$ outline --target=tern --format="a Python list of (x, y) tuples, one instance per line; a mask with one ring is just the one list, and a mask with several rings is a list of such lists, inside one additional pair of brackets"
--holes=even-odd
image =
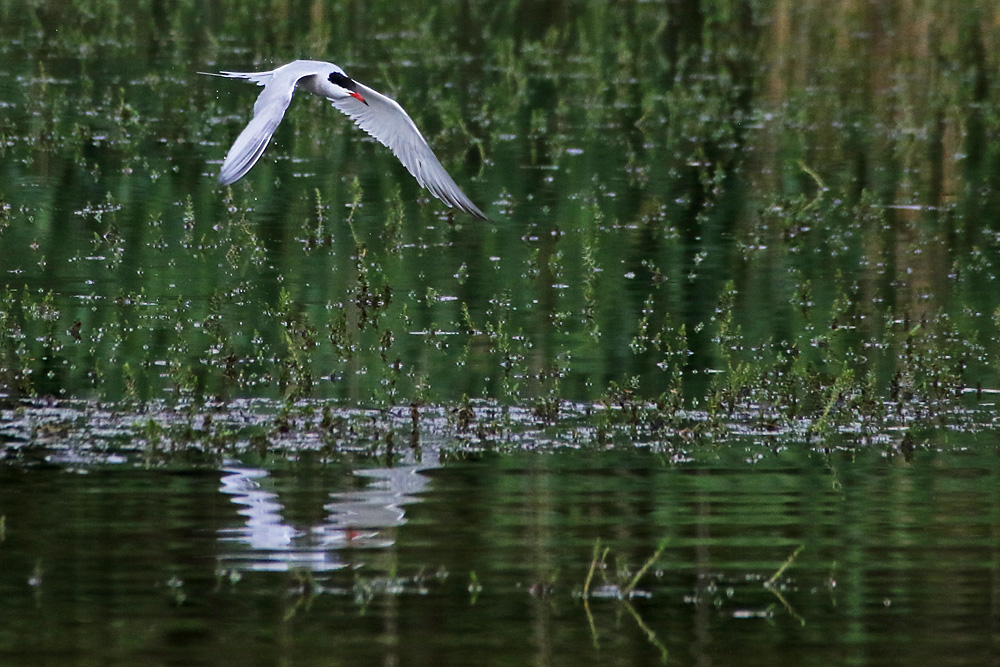
[(289, 105), (296, 87), (329, 99), (335, 108), (351, 118), (358, 127), (391, 150), (418, 183), (450, 207), (455, 207), (478, 219), (488, 219), (460, 189), (441, 164), (408, 114), (396, 101), (350, 78), (341, 67), (328, 62), (308, 60), (297, 60), (270, 71), (258, 72), (243, 72), (199, 73), (222, 77), (246, 79), (264, 87), (254, 104), (254, 117), (237, 138), (224, 160), (218, 179), (221, 185), (232, 184), (248, 173), (262, 155)]

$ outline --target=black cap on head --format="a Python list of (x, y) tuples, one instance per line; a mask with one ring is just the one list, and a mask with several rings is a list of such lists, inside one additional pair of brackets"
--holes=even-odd
[(334, 84), (342, 87), (349, 91), (356, 91), (356, 85), (353, 80), (343, 74), (337, 72), (333, 72), (328, 76), (329, 81)]

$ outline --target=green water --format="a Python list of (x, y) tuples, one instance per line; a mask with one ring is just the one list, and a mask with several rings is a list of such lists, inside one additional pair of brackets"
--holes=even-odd
[[(797, 447), (775, 451), (742, 439), (731, 442), (724, 453), (682, 462), (652, 451), (487, 455), (437, 462), (437, 442), (426, 442), (419, 456), (401, 456), (390, 469), (378, 456), (306, 460), (265, 470), (249, 465), (151, 470), (122, 465), (91, 467), (83, 474), (63, 466), (0, 470), (0, 502), (7, 517), (2, 548), (0, 656), (5, 664), (657, 664), (666, 651), (668, 664), (989, 664), (995, 660), (1000, 469), (994, 446), (972, 439), (958, 441), (980, 452), (921, 452), (909, 463), (871, 451), (825, 457)], [(608, 585), (628, 583), (665, 538), (665, 548), (625, 602)], [(582, 594), (598, 536), (609, 550), (606, 569), (595, 574), (586, 606)], [(765, 584), (801, 546), (796, 558), (769, 587)]]
[[(999, 149), (1000, 12), (993, 3), (652, 2), (268, 3), (46, 3), (0, 0), (0, 629), (0, 662), (19, 664), (581, 664), (988, 664), (997, 660), (996, 370), (1000, 361), (1000, 153)], [(394, 157), (321, 99), (297, 96), (260, 163), (231, 189), (215, 183), (221, 160), (250, 115), (258, 87), (197, 72), (268, 69), (297, 58), (328, 59), (405, 106), (461, 189), (492, 219), (486, 223), (452, 212), (421, 189)], [(648, 560), (627, 601), (617, 599)]]

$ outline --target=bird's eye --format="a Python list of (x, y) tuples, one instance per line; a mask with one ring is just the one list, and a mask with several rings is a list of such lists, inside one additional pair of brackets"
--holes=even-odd
[(357, 88), (355, 82), (348, 77), (338, 72), (334, 72), (329, 75), (329, 81), (334, 84), (344, 88), (349, 91), (353, 91)]

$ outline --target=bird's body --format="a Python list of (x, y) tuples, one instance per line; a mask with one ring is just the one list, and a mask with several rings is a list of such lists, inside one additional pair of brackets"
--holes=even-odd
[(349, 78), (339, 66), (327, 62), (307, 60), (298, 60), (271, 71), (253, 73), (225, 71), (213, 76), (248, 79), (264, 87), (254, 105), (254, 117), (238, 137), (225, 158), (219, 176), (219, 183), (228, 185), (242, 178), (259, 159), (284, 115), (296, 87), (326, 98), (340, 111), (351, 118), (358, 127), (389, 148), (418, 182), (440, 200), (484, 221), (485, 216), (459, 188), (438, 160), (405, 110), (393, 100)]

